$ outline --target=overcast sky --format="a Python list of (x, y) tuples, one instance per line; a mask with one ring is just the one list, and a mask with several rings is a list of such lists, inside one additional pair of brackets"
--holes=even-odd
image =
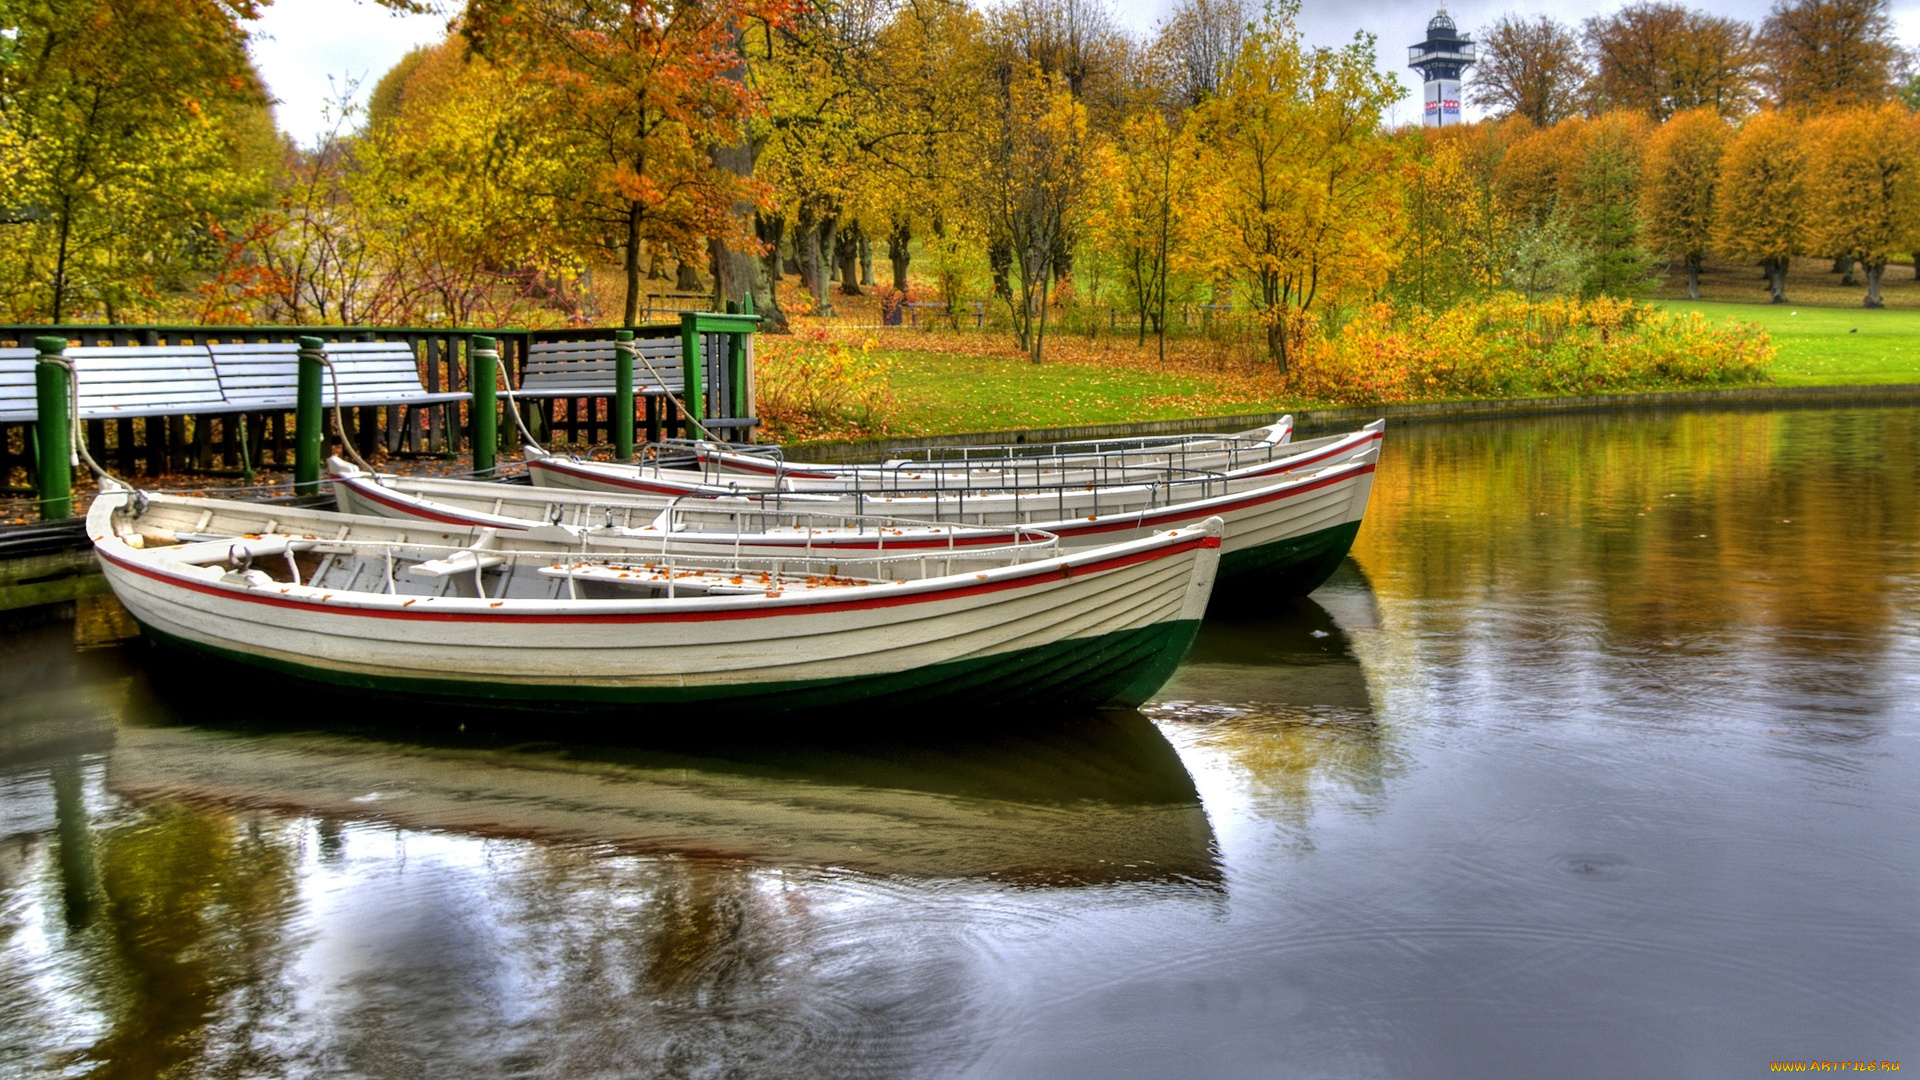
[[(445, 34), (445, 16), (396, 16), (373, 3), (356, 0), (275, 0), (255, 27), (253, 50), (258, 65), (276, 99), (279, 126), (308, 146), (327, 130), (326, 103), (349, 78), (361, 80), (360, 101), (384, 73), (413, 46), (437, 41)], [(1368, 0), (1358, 3), (1329, 0), (1303, 0), (1302, 31), (1314, 44), (1345, 44), (1358, 29), (1376, 34), (1382, 66), (1397, 73), (1410, 95), (1399, 105), (1398, 118), (1410, 120), (1417, 115), (1417, 75), (1404, 69), (1405, 47), (1423, 40), (1426, 21), (1434, 14), (1433, 0)], [(1460, 28), (1473, 33), (1503, 13), (1548, 14), (1570, 23), (1623, 6), (1619, 0), (1469, 0), (1449, 6)], [(1175, 0), (1116, 0), (1115, 9), (1124, 23), (1141, 33), (1149, 32)], [(1692, 7), (1752, 21), (1762, 17), (1771, 0), (1691, 0)], [(1901, 39), (1909, 46), (1920, 45), (1920, 0), (1893, 0)]]

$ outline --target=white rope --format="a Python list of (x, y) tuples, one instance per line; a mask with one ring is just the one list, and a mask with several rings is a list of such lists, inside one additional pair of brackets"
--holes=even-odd
[(471, 349), (469, 358), (491, 356), (494, 360), (496, 386), (503, 389), (509, 404), (509, 410), (523, 439), (523, 447), (532, 447), (536, 449), (543, 449), (542, 445), (532, 434), (527, 427), (519, 411), (511, 382), (499, 361), (498, 350)]
[(68, 375), (70, 408), (69, 449), (70, 464), (78, 465), (83, 459), (103, 489), (116, 488), (131, 490), (132, 486), (109, 472), (93, 459), (87, 447), (81, 420), (77, 371), (70, 359), (58, 354), (41, 354), (38, 358), (41, 362), (52, 363), (65, 369)]
[(298, 354), (303, 356), (310, 351), (327, 372), (334, 391), (333, 411), (342, 447), (350, 458), (368, 473), (376, 473), (376, 469), (362, 457), (354, 446), (345, 429), (340, 404), (341, 393), (336, 372), (333, 365), (322, 349), (299, 349)]
[[(715, 439), (699, 418), (694, 416), (681, 399), (666, 388), (666, 381), (654, 367), (651, 362), (635, 343), (630, 342), (626, 343), (616, 342), (616, 349), (622, 344), (627, 344), (636, 357), (647, 369), (661, 388), (663, 393), (679, 410), (682, 416), (689, 423), (698, 429), (703, 438)], [(704, 354), (695, 362), (704, 369)]]

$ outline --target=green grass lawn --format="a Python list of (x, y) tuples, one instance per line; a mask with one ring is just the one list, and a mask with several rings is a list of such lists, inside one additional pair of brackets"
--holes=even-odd
[(956, 355), (914, 350), (886, 350), (896, 365), (891, 383), (898, 403), (895, 428), (907, 436), (962, 431), (987, 431), (1159, 420), (1227, 413), (1252, 413), (1280, 408), (1280, 404), (1237, 400), (1223, 404), (1205, 378), (1124, 367), (1050, 360), (1038, 369), (1023, 359)]
[(1659, 300), (1652, 303), (1675, 311), (1697, 311), (1716, 321), (1725, 320), (1754, 324), (1765, 330), (1779, 348), (1773, 374), (1778, 385), (1860, 385), (1894, 383), (1920, 383), (1920, 311)]
[[(1284, 411), (1299, 407), (1296, 403), (1260, 397), (1244, 380), (1095, 363), (1082, 359), (1050, 359), (1038, 370), (1023, 359), (888, 348), (881, 350), (895, 362), (892, 386), (898, 404), (892, 424), (893, 436), (906, 438), (959, 431), (997, 431)], [(1778, 386), (1920, 383), (1920, 310), (1869, 310), (1852, 308), (1656, 300), (1655, 304), (1676, 311), (1698, 311), (1712, 319), (1759, 325), (1780, 348), (1773, 375)]]

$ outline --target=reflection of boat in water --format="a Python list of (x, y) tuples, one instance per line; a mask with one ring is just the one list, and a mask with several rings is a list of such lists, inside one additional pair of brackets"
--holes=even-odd
[(686, 739), (673, 746), (642, 748), (513, 743), (504, 738), (360, 733), (315, 714), (281, 718), (275, 730), (182, 725), (161, 698), (136, 693), (132, 708), (157, 716), (121, 725), (107, 771), (111, 790), (132, 799), (174, 798), (474, 835), (607, 844), (628, 851), (938, 877), (989, 877), (1041, 885), (1125, 880), (1218, 880), (1210, 828), (1184, 765), (1156, 728), (1135, 712), (1083, 716), (995, 731), (914, 738), (849, 730), (828, 739), (810, 733), (804, 743), (757, 735), (752, 742)]
[(1353, 650), (1348, 629), (1365, 630), (1375, 625), (1372, 593), (1351, 560), (1315, 595), (1266, 609), (1260, 615), (1237, 618), (1211, 618), (1204, 623), (1186, 664), (1158, 697), (1159, 701), (1343, 709), (1370, 714), (1372, 706), (1365, 673)]
[(1326, 780), (1357, 794), (1377, 791), (1394, 755), (1374, 711), (1366, 673), (1353, 648), (1353, 635), (1366, 633), (1379, 625), (1370, 587), (1351, 559), (1320, 591), (1254, 618), (1207, 620), (1186, 664), (1145, 712), (1165, 724), (1181, 744), (1222, 751), (1266, 802), (1290, 817), (1309, 808), (1315, 788)]

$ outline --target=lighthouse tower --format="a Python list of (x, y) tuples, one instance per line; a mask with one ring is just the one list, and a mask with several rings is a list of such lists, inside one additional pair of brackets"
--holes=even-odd
[(1423, 127), (1451, 126), (1461, 123), (1461, 76), (1464, 69), (1475, 61), (1475, 47), (1471, 39), (1461, 36), (1445, 9), (1441, 8), (1427, 26), (1427, 41), (1409, 48), (1410, 67), (1423, 74)]

